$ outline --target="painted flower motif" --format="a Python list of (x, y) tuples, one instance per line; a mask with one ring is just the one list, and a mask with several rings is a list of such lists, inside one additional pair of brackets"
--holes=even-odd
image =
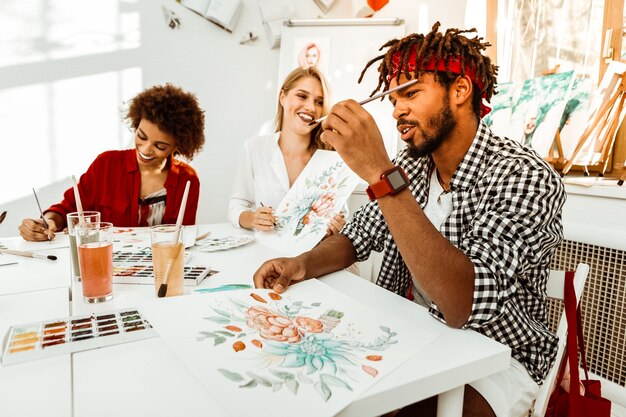
[(355, 365), (354, 357), (349, 352), (350, 348), (344, 345), (343, 341), (333, 340), (333, 335), (328, 333), (312, 333), (302, 338), (302, 342), (293, 344), (285, 343), (268, 342), (264, 348), (264, 352), (284, 357), (282, 364), (283, 367), (289, 367), (293, 368), (306, 367), (306, 373), (311, 374), (318, 371), (322, 371), (327, 373), (336, 374), (339, 365)]
[(298, 316), (300, 317), (294, 317), (293, 322), (298, 330), (302, 333), (319, 333), (323, 331), (323, 324), (318, 320), (307, 317)]
[(290, 343), (296, 343), (300, 342), (302, 336), (308, 333), (319, 333), (323, 331), (323, 324), (318, 320), (312, 318), (299, 316), (292, 319), (277, 313), (263, 306), (252, 306), (244, 313), (249, 327), (257, 330), (260, 336), (266, 339)]
[(323, 195), (311, 205), (311, 211), (315, 213), (319, 217), (328, 217), (331, 215), (335, 205), (335, 192), (330, 192)]
[(260, 336), (266, 339), (290, 343), (296, 343), (300, 341), (301, 337), (299, 332), (294, 323), (286, 317), (276, 313), (262, 306), (252, 306), (244, 313), (249, 327), (257, 330)]

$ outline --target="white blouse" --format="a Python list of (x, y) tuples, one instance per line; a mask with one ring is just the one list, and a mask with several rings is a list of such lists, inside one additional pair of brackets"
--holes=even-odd
[[(262, 205), (276, 209), (290, 188), (287, 170), (283, 155), (278, 145), (280, 131), (273, 134), (253, 137), (245, 142), (239, 157), (232, 193), (229, 201), (228, 214), (229, 221), (236, 227), (240, 228), (239, 219), (242, 212), (255, 210)], [(347, 210), (345, 206), (342, 212), (347, 219)]]

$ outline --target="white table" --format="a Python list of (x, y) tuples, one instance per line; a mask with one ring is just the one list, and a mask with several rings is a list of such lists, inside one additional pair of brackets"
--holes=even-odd
[(0, 266), (0, 295), (17, 294), (31, 291), (35, 291), (59, 288), (67, 289), (71, 284), (71, 273), (69, 255), (69, 248), (57, 248), (59, 249), (45, 250), (37, 253), (48, 255), (55, 255), (58, 259), (55, 261), (11, 255), (1, 255), (17, 260), (17, 264), (6, 265)]
[[(375, 416), (434, 395), (440, 395), (439, 416), (460, 416), (464, 384), (508, 368), (510, 360), (509, 348), (471, 331), (451, 329), (431, 318), (425, 309), (345, 271), (341, 271), (322, 278), (325, 283), (364, 303), (387, 313), (418, 322), (422, 327), (442, 335), (403, 365), (378, 382), (340, 413), (341, 416)], [(148, 415), (156, 417), (182, 414), (192, 416), (227, 416), (191, 372), (187, 370), (174, 353), (158, 337), (151, 339), (73, 354), (71, 366), (73, 375), (73, 415), (77, 417), (90, 416), (123, 416)], [(228, 251), (206, 253), (195, 251), (189, 263), (208, 265), (221, 272), (204, 280), (200, 287), (213, 287), (228, 283), (252, 283), (252, 275), (263, 261), (279, 254), (254, 242)], [(71, 311), (73, 315), (131, 307), (139, 299), (155, 297), (152, 285), (114, 285), (114, 299), (108, 302), (94, 305), (83, 303), (80, 284), (75, 283), (72, 292)], [(210, 225), (212, 236), (233, 233), (247, 233), (226, 224)], [(188, 294), (198, 287), (185, 287)], [(206, 226), (199, 228), (198, 235), (207, 230)]]
[[(72, 359), (70, 354), (51, 358), (0, 367), (0, 416), (13, 417), (32, 416), (65, 417), (72, 415)], [(0, 296), (0, 334), (4, 335), (10, 326), (69, 316), (69, 292), (67, 287)]]

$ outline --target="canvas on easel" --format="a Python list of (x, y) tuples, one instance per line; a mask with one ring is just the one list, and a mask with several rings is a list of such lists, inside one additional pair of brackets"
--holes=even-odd
[(575, 79), (560, 121), (559, 127), (556, 133), (553, 146), (549, 155), (543, 159), (552, 164), (555, 169), (561, 170), (567, 162), (573, 153), (584, 130), (587, 120), (593, 85), (592, 79), (588, 77), (584, 77)]
[(575, 165), (585, 166), (586, 173), (588, 169), (598, 171), (602, 177), (610, 162), (617, 131), (626, 113), (624, 103), (626, 99), (626, 63), (615, 61), (611, 61), (606, 71), (599, 88), (597, 96), (591, 108), (587, 124), (574, 151), (562, 171), (565, 176)]
[(542, 157), (548, 157), (566, 104), (566, 100), (572, 85), (574, 71), (552, 74), (524, 81), (519, 97), (512, 110), (510, 138), (519, 141), (525, 146), (533, 149)]

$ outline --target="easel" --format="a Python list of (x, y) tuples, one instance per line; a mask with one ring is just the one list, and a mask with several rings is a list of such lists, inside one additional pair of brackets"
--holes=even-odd
[(620, 186), (622, 186), (626, 180), (626, 161), (624, 161), (622, 172), (617, 184)]
[[(599, 176), (603, 176), (608, 166), (612, 153), (617, 131), (626, 112), (626, 63), (612, 61), (608, 68), (599, 90), (601, 95), (600, 104), (596, 105), (570, 159), (563, 167), (562, 174), (567, 174), (576, 162), (583, 166), (585, 170), (585, 175), (588, 175), (588, 169), (591, 168), (600, 172)], [(588, 150), (584, 160), (578, 161), (577, 158), (583, 149), (591, 145), (592, 149)], [(559, 151), (559, 157), (557, 161), (563, 159), (562, 150), (557, 133), (557, 147)]]

